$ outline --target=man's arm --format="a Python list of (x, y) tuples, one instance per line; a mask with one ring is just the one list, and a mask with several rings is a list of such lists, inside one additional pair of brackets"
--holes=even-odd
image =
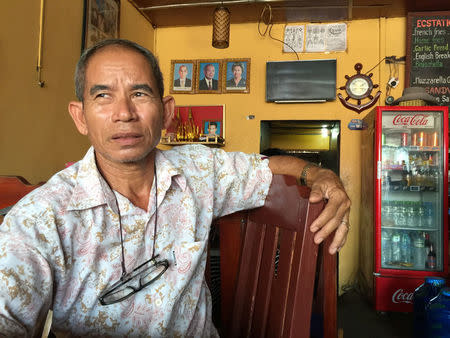
[(4, 218), (4, 222), (0, 225), (0, 336), (39, 336), (44, 326), (47, 313), (51, 306), (53, 287), (53, 279), (54, 271), (50, 265), (49, 259), (42, 255), (43, 247), (38, 245), (39, 239), (43, 242), (49, 239), (42, 233), (38, 233), (37, 229), (46, 229), (50, 222), (46, 215), (39, 215), (43, 220), (42, 224), (36, 225), (36, 218), (25, 216), (24, 210), (14, 209)]
[(321, 242), (331, 233), (336, 229), (336, 233), (329, 249), (330, 254), (333, 254), (340, 250), (344, 244), (349, 230), (349, 216), (351, 203), (339, 177), (330, 170), (321, 168), (299, 158), (288, 156), (271, 156), (269, 159), (269, 167), (273, 174), (281, 174), (293, 176), (303, 181), (307, 186), (311, 188), (310, 202), (314, 203), (326, 198), (328, 201), (323, 211), (313, 223), (310, 228), (312, 232), (316, 232), (314, 239), (317, 244)]

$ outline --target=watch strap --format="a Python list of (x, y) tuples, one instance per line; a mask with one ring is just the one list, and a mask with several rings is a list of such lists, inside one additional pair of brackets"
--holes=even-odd
[(297, 180), (300, 185), (307, 186), (307, 177), (308, 173), (311, 168), (311, 167), (315, 167), (317, 166), (310, 162), (308, 162), (303, 168), (299, 179)]

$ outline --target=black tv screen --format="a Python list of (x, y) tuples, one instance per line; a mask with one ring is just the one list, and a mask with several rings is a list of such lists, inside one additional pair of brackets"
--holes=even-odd
[(266, 67), (266, 101), (279, 103), (312, 102), (322, 102), (335, 100), (336, 96), (336, 59), (328, 59), (326, 60), (279, 61), (267, 62)]

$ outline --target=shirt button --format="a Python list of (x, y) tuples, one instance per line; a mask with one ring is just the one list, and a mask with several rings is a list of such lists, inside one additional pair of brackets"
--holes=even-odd
[(158, 299), (155, 301), (155, 305), (159, 307), (160, 305), (161, 307), (162, 303), (161, 299)]

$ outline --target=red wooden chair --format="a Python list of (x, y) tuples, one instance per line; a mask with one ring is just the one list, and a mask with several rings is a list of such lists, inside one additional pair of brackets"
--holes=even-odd
[(337, 337), (337, 322), (336, 318), (337, 296), (336, 257), (328, 254), (328, 247), (332, 239), (332, 235), (319, 247), (313, 243), (313, 235), (308, 228), (323, 208), (324, 203), (309, 204), (309, 188), (298, 186), (294, 178), (289, 176), (275, 175), (264, 206), (256, 209), (240, 212), (221, 218), (217, 221), (220, 228), (221, 309), (220, 334), (225, 337), (310, 337), (310, 325), (314, 300), (314, 308), (318, 313), (318, 318), (323, 318), (323, 338)]
[(31, 191), (44, 183), (32, 185), (21, 176), (0, 176), (0, 221), (1, 223), (4, 214), (8, 211), (9, 207), (11, 207), (23, 197)]

